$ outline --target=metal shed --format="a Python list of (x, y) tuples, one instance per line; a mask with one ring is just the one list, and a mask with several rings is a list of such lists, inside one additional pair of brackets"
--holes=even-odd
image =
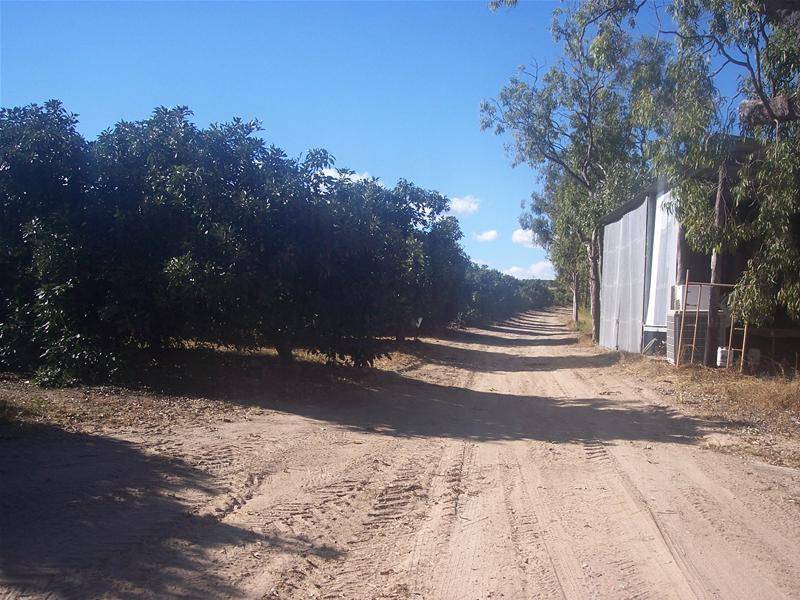
[(679, 224), (669, 209), (671, 195), (662, 182), (658, 182), (603, 219), (603, 257), (601, 279), (601, 307), (600, 344), (606, 347), (631, 352), (641, 352), (643, 346), (653, 337), (665, 337), (667, 326), (667, 312), (670, 302), (671, 287), (675, 283), (680, 232)]
[[(683, 228), (671, 210), (676, 195), (663, 180), (658, 180), (603, 219), (599, 341), (602, 346), (638, 354), (655, 338), (664, 342), (668, 360), (678, 362), (687, 345), (680, 343), (681, 333), (691, 335), (689, 345), (692, 356), (699, 355), (704, 362), (713, 361), (716, 350), (727, 345), (730, 353), (732, 340), (742, 330), (733, 323), (739, 318), (728, 310), (724, 294), (712, 309), (709, 299), (711, 286), (732, 288), (747, 267), (758, 242), (751, 241), (719, 256), (712, 284), (711, 256), (693, 250), (687, 242)], [(774, 359), (788, 356), (796, 362), (796, 344), (784, 344), (778, 348), (777, 335), (786, 340), (800, 338), (800, 328), (783, 311), (775, 310), (770, 327), (751, 329), (748, 345), (766, 352)], [(746, 157), (761, 150), (751, 141), (734, 138), (730, 156), (726, 159), (728, 179), (735, 178)], [(718, 172), (704, 170), (686, 175), (718, 184)], [(713, 207), (715, 201), (729, 202), (724, 192), (709, 197), (709, 206)], [(708, 327), (713, 309), (719, 325)], [(706, 340), (709, 333), (718, 337)], [(712, 352), (706, 353), (707, 341)]]

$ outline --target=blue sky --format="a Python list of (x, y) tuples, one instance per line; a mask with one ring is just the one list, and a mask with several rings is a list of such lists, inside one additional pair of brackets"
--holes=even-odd
[(141, 119), (157, 105), (189, 105), (199, 126), (237, 116), (261, 119), (267, 139), (295, 156), (312, 147), (325, 147), (337, 158), (337, 165), (377, 176), (391, 186), (400, 176), (453, 197), (465, 236), (463, 244), (471, 258), (516, 274), (549, 275), (544, 251), (513, 242), (521, 202), (536, 186), (535, 174), (527, 167), (511, 168), (500, 138), (479, 129), (479, 102), (495, 95), (519, 65), (534, 58), (544, 65), (552, 61), (554, 50), (548, 30), (553, 2), (526, 3), (513, 10), (490, 12), (484, 2), (436, 3), (194, 3), (179, 2), (123, 3), (5, 3), (1, 4), (0, 104), (6, 107), (57, 98), (80, 117), (80, 132), (91, 138), (120, 119)]

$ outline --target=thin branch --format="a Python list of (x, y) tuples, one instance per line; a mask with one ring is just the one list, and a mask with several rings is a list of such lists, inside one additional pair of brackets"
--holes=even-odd
[(722, 65), (709, 76), (713, 79), (728, 65), (732, 62), (726, 59)]

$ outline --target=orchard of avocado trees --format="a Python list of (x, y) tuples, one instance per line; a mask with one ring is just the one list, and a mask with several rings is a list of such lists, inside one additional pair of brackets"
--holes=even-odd
[(0, 369), (30, 372), (44, 385), (83, 380), (105, 380), (132, 363), (132, 356), (155, 356), (167, 347), (191, 343), (243, 348), (274, 347), (285, 362), (297, 347), (358, 365), (370, 364), (381, 351), (380, 337), (400, 338), (413, 331), (420, 317), (424, 329), (502, 319), (518, 311), (550, 303), (549, 288), (541, 281), (521, 281), (471, 263), (458, 243), (462, 234), (444, 196), (401, 179), (392, 189), (375, 179), (362, 179), (345, 170), (335, 171), (330, 153), (314, 149), (298, 160), (262, 140), (258, 123), (236, 120), (199, 129), (187, 108), (157, 108), (148, 120), (118, 123), (90, 142), (77, 132), (77, 118), (57, 101), (0, 110)]

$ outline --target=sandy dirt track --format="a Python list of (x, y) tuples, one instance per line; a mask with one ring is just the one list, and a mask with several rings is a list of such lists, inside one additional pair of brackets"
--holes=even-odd
[(800, 472), (718, 452), (709, 447), (707, 425), (667, 407), (654, 392), (622, 377), (607, 354), (579, 345), (562, 324), (562, 312), (524, 314), (502, 325), (460, 332), (414, 345), (416, 359), (397, 371), (380, 372), (360, 383), (330, 387), (330, 398), (287, 398), (254, 418), (188, 428), (168, 434), (125, 431), (99, 435), (52, 432), (0, 442), (0, 598), (404, 598), (440, 600), (551, 598), (799, 598), (800, 590)]

